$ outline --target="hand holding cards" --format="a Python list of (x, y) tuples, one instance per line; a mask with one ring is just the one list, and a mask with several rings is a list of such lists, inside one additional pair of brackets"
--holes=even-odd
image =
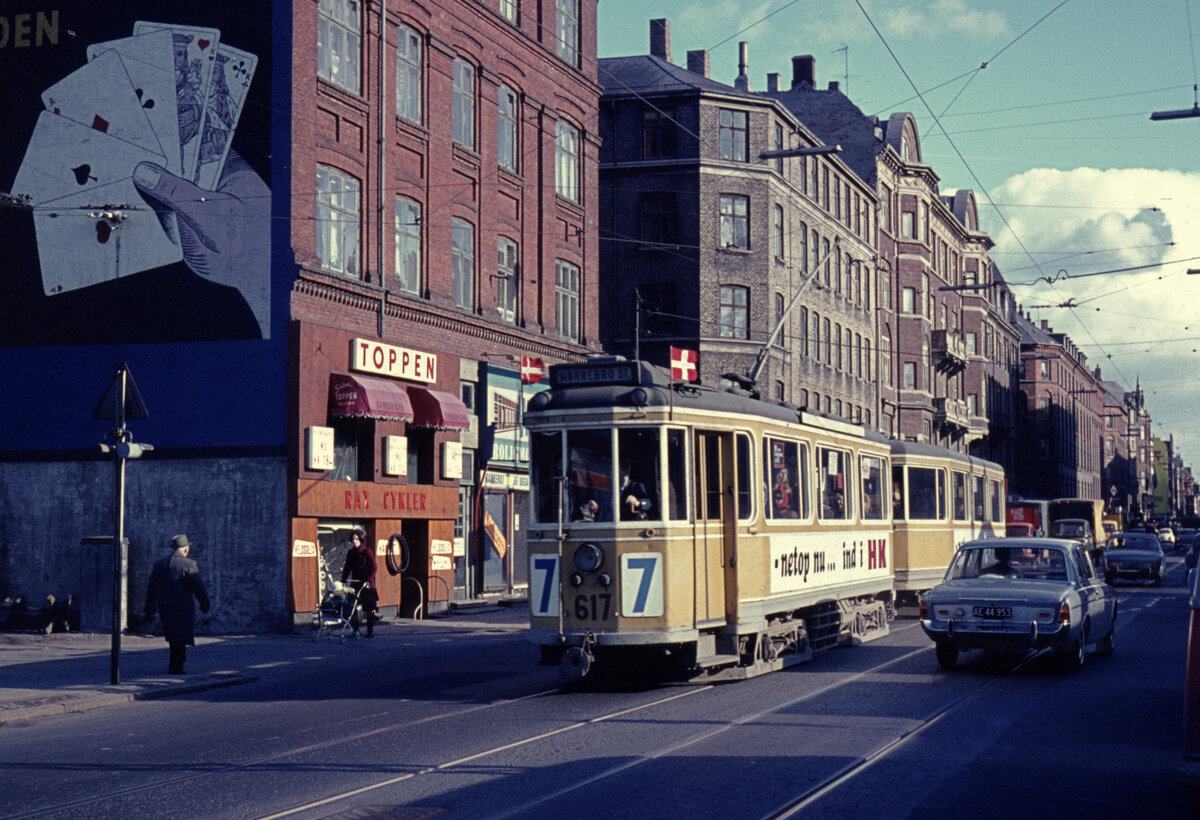
[(52, 295), (177, 262), (184, 257), (173, 212), (147, 202), (131, 180), (138, 163), (151, 163), (208, 191), (218, 187), (231, 141), (258, 62), (254, 55), (219, 44), (219, 30), (139, 21), (131, 37), (91, 45), (87, 64), (44, 91), (42, 98), (47, 110), (40, 115), (13, 185), (13, 195), (31, 197), (44, 292)]

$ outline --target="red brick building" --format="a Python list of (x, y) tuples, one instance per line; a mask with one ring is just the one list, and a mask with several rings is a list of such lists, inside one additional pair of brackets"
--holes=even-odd
[(409, 574), (422, 590), (387, 577), (382, 601), (413, 613), (420, 602), (512, 590), (525, 582), (521, 517), (526, 494), (521, 436), (502, 454), (497, 445), (513, 428), (509, 412), (525, 395), (515, 378), (522, 356), (552, 362), (581, 357), (597, 346), (596, 228), (593, 219), (597, 190), (595, 0), (440, 0), (424, 4), (323, 0), (294, 4), (290, 103), (279, 107), (291, 112), (290, 199), (285, 203), (296, 270), (291, 300), (289, 440), (293, 610), (308, 611), (315, 605), (318, 556), (336, 563), (349, 526), (362, 525), (381, 552), (392, 533), (402, 533), (413, 555)]

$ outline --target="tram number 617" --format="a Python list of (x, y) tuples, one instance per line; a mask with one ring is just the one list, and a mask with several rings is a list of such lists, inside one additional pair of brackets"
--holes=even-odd
[(588, 594), (578, 594), (574, 600), (574, 614), (576, 619), (581, 621), (588, 620), (608, 620), (611, 612), (611, 593)]

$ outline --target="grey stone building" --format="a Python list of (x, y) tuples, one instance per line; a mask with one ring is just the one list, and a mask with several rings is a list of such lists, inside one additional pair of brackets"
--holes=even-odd
[(875, 426), (878, 420), (874, 265), (877, 203), (873, 190), (790, 111), (773, 98), (750, 90), (745, 45), (741, 50), (740, 73), (731, 86), (711, 79), (707, 52), (688, 51), (686, 68), (671, 63), (669, 22), (653, 20), (650, 54), (600, 60), (599, 79), (604, 87), (600, 108), (601, 154), (600, 179), (602, 321), (606, 349), (665, 363), (670, 345), (699, 350), (699, 377), (710, 384), (731, 373), (742, 377), (754, 370), (761, 350), (798, 291), (801, 296), (768, 350), (756, 380), (756, 389), (765, 395)]

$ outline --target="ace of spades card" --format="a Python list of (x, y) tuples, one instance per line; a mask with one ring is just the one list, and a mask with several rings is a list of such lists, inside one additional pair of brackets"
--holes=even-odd
[(176, 97), (173, 36), (169, 30), (165, 29), (144, 34), (91, 45), (86, 51), (89, 61), (98, 61), (113, 53), (119, 55), (127, 73), (135, 95), (166, 158), (164, 168), (176, 175), (182, 175), (182, 167)]
[(93, 285), (182, 260), (182, 249), (168, 236), (159, 217), (134, 186), (131, 175), (138, 162), (162, 163), (162, 156), (50, 112), (41, 113), (13, 185), (13, 194), (31, 196), (44, 293), (50, 295)]

